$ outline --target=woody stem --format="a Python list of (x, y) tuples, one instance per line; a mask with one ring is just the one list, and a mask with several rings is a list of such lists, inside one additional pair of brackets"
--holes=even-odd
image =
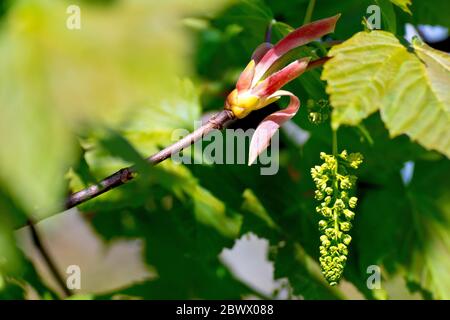
[[(220, 129), (224, 127), (226, 123), (236, 118), (230, 110), (222, 110), (210, 119), (205, 124), (177, 142), (167, 147), (146, 159), (150, 164), (155, 165), (167, 159), (172, 155), (176, 154), (199, 140), (215, 129)], [(64, 206), (65, 210), (72, 208), (124, 184), (134, 179), (136, 175), (135, 169), (132, 167), (127, 167), (121, 169), (118, 171), (103, 179), (99, 182), (84, 189), (74, 193), (68, 196), (65, 201)], [(307, 71), (320, 66), (330, 59), (327, 56), (310, 62), (307, 69)]]
[[(214, 116), (205, 124), (177, 142), (169, 146), (146, 159), (150, 164), (155, 165), (167, 159), (173, 155), (178, 153), (199, 140), (210, 132), (215, 129), (221, 129), (226, 123), (234, 118), (233, 112), (225, 109)], [(122, 169), (103, 179), (102, 181), (87, 188), (72, 194), (65, 200), (65, 210), (76, 206), (98, 196), (131, 180), (135, 177), (135, 171), (133, 167), (128, 167)]]

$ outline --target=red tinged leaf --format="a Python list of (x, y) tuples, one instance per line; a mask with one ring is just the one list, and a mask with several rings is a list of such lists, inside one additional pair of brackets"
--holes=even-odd
[(282, 87), (289, 82), (301, 75), (307, 68), (310, 58), (308, 57), (294, 61), (282, 69), (275, 73), (271, 75), (266, 79), (257, 85), (252, 91), (254, 95), (261, 96), (267, 96), (271, 95)]
[(256, 61), (252, 60), (250, 62), (242, 72), (238, 80), (236, 85), (236, 89), (240, 92), (250, 89), (254, 75), (255, 67), (255, 62)]
[(290, 96), (290, 102), (288, 107), (284, 109), (271, 114), (264, 119), (257, 128), (251, 140), (249, 152), (249, 165), (253, 164), (258, 156), (268, 147), (271, 139), (276, 132), (285, 122), (289, 120), (298, 112), (300, 105), (300, 100), (295, 95), (288, 91), (281, 90), (274, 93), (270, 98), (282, 96)]
[(255, 71), (253, 82), (253, 85), (257, 83), (274, 62), (278, 60), (282, 56), (291, 50), (295, 48), (308, 43), (314, 40), (334, 31), (336, 23), (340, 16), (339, 14), (332, 17), (316, 21), (305, 25), (295, 30), (279, 41), (273, 48), (268, 51), (257, 65)]

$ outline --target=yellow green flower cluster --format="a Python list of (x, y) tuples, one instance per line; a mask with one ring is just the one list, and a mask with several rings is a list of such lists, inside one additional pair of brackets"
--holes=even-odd
[(354, 153), (348, 154), (345, 150), (336, 156), (327, 154), (322, 152), (320, 156), (324, 163), (311, 169), (311, 175), (316, 185), (315, 198), (322, 203), (316, 207), (316, 211), (323, 217), (319, 222), (319, 229), (322, 234), (320, 238), (321, 243), (320, 250), (320, 264), (323, 273), (330, 285), (336, 285), (342, 276), (347, 259), (348, 253), (348, 247), (351, 241), (351, 237), (348, 233), (352, 226), (351, 222), (354, 218), (355, 214), (353, 210), (356, 206), (357, 202), (357, 198), (350, 195), (354, 189), (357, 178), (349, 172), (354, 169), (358, 169), (364, 159), (360, 153)]

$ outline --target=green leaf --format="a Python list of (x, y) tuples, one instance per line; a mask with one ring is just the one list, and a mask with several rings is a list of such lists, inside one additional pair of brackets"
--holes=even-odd
[(235, 213), (229, 212), (227, 213), (227, 207), (222, 201), (215, 197), (212, 193), (198, 185), (193, 186), (186, 186), (184, 189), (187, 194), (191, 197), (194, 203), (194, 212), (198, 221), (205, 224), (213, 227), (224, 235), (230, 238), (235, 238), (238, 236), (241, 224), (241, 217)]
[[(158, 185), (164, 187), (169, 193), (173, 193), (180, 201), (187, 202), (192, 201), (195, 215), (198, 221), (215, 228), (225, 236), (232, 238), (238, 235), (241, 222), (239, 216), (229, 211), (224, 203), (210, 192), (202, 187), (186, 167), (168, 160), (154, 167), (150, 165), (144, 160), (142, 154), (147, 156), (161, 148), (174, 143), (173, 136), (175, 130), (193, 130), (200, 117), (200, 108), (198, 91), (188, 79), (175, 82), (172, 95), (163, 100), (159, 104), (140, 109), (115, 131), (109, 131), (105, 133), (101, 131), (92, 132), (89, 138), (83, 143), (89, 151), (85, 153), (86, 161), (93, 175), (100, 179), (126, 166), (134, 164), (141, 174), (132, 185), (111, 191), (81, 206), (83, 210), (97, 210), (103, 206), (111, 206), (111, 200), (117, 201), (121, 207), (131, 206), (135, 207), (144, 203), (150, 189)], [(73, 170), (69, 175), (71, 182), (71, 188), (75, 191), (87, 187)]]
[(162, 189), (155, 186), (148, 196), (145, 207), (129, 208), (123, 210), (111, 209), (98, 209), (93, 221), (94, 225), (99, 232), (108, 238), (122, 236), (137, 238), (143, 238), (145, 242), (145, 262), (156, 269), (158, 276), (153, 279), (122, 289), (107, 295), (103, 298), (125, 295), (150, 299), (202, 299), (206, 298), (225, 299), (238, 299), (243, 294), (252, 292), (234, 278), (231, 273), (219, 260), (219, 255), (224, 247), (230, 247), (234, 241), (196, 220), (195, 209), (192, 202), (184, 202), (168, 197)]
[[(404, 11), (410, 14), (412, 13), (408, 7), (410, 4), (411, 6), (411, 0), (392, 0), (390, 1), (399, 7)], [(421, 0), (417, 0), (415, 1), (419, 1)]]
[[(275, 264), (275, 278), (288, 278), (296, 296), (300, 295), (307, 299), (333, 299), (341, 297), (339, 291), (330, 289), (322, 277), (319, 267), (313, 257), (317, 256), (318, 238), (317, 224), (312, 193), (312, 182), (308, 177), (309, 168), (307, 163), (304, 170), (299, 173), (300, 180), (293, 179), (289, 174), (295, 175), (296, 168), (292, 168), (288, 171), (285, 167), (281, 167), (279, 173), (273, 176), (261, 176), (257, 166), (233, 165), (209, 167), (195, 166), (191, 167), (195, 175), (199, 178), (204, 186), (213, 192), (230, 206), (242, 212), (243, 222), (241, 229), (241, 234), (251, 232), (269, 240), (271, 248), (271, 259)], [(216, 184), (217, 180), (221, 180), (222, 184)], [(304, 164), (305, 159), (301, 158), (301, 163)], [(211, 179), (212, 175), (216, 179)]]
[[(413, 227), (405, 223), (408, 219), (409, 209), (408, 200), (405, 195), (404, 188), (397, 170), (397, 175), (392, 177), (382, 188), (365, 188), (361, 191), (364, 195), (361, 200), (355, 221), (354, 238), (349, 252), (353, 253), (352, 258), (356, 260), (356, 264), (355, 268), (360, 279), (364, 281), (368, 277), (367, 268), (372, 265), (384, 266), (388, 272), (394, 272), (396, 265), (396, 258), (398, 254), (399, 248), (396, 244), (400, 241), (399, 237), (402, 234), (398, 227), (403, 224), (407, 228)], [(369, 290), (364, 283), (360, 291)], [(387, 278), (386, 274), (383, 274), (383, 278)]]
[(384, 29), (394, 34), (396, 34), (397, 30), (397, 26), (396, 17), (393, 5), (392, 4), (389, 0), (377, 0), (376, 3), (380, 6), (382, 18), (385, 24)]
[(402, 256), (406, 258), (405, 263), (407, 267), (407, 280), (420, 285), (421, 288), (430, 292), (435, 299), (450, 299), (450, 255), (450, 206), (448, 200), (450, 196), (450, 189), (446, 180), (441, 178), (450, 176), (450, 161), (443, 160), (436, 162), (417, 162), (413, 179), (407, 191), (411, 206), (411, 219), (413, 227), (410, 231), (402, 249)]
[(243, 194), (244, 201), (242, 205), (243, 210), (247, 211), (252, 213), (266, 223), (269, 228), (277, 229), (278, 227), (272, 219), (269, 214), (259, 200), (251, 190), (252, 189), (246, 189)]
[(389, 33), (382, 31), (374, 31), (370, 33), (364, 32), (358, 33), (343, 43), (332, 48), (327, 55), (334, 57), (324, 65), (322, 78), (327, 81), (327, 92), (330, 96), (330, 100), (333, 107), (333, 126), (337, 127), (341, 124), (355, 125), (374, 112), (380, 107), (383, 95), (386, 90), (386, 83), (395, 73), (397, 68), (407, 56), (406, 48), (401, 45), (396, 38)]
[[(448, 299), (450, 279), (446, 271), (450, 266), (449, 250), (450, 246), (450, 208), (447, 200), (450, 190), (442, 177), (450, 176), (449, 160), (443, 159), (439, 161), (415, 161), (415, 167), (411, 183), (406, 188), (402, 183), (399, 175), (395, 176), (381, 188), (363, 188), (362, 192), (363, 196), (355, 223), (355, 232), (351, 252), (356, 251), (353, 258), (357, 261), (356, 272), (363, 282), (367, 277), (366, 268), (371, 265), (377, 265), (384, 268), (382, 285), (384, 289), (389, 289), (384, 284), (397, 275), (403, 275), (409, 283), (409, 287), (413, 291), (420, 289), (425, 296), (437, 299)], [(361, 290), (367, 290), (362, 285)]]
[[(450, 158), (450, 101), (447, 88), (450, 84), (450, 73), (448, 69), (449, 58), (447, 56), (447, 70), (430, 61), (428, 63), (427, 67), (414, 56), (409, 55), (408, 59), (404, 61), (391, 83), (381, 106), (381, 115), (390, 132), (391, 136), (396, 136), (404, 133), (428, 149), (438, 150)], [(426, 57), (426, 53), (421, 55), (426, 63), (431, 57)]]
[(122, 136), (116, 132), (112, 130), (108, 132), (107, 136), (99, 141), (103, 148), (104, 148), (113, 155), (114, 155), (128, 162), (133, 163), (135, 170), (140, 174), (149, 174), (149, 164), (139, 152), (133, 148), (127, 140)]
[[(312, 21), (332, 16), (338, 13), (342, 13), (333, 38), (338, 39), (345, 39), (353, 35), (356, 31), (361, 30), (361, 17), (366, 14), (367, 7), (375, 2), (372, 0), (345, 1), (336, 1), (326, 0), (324, 1), (317, 1), (313, 11), (311, 21)], [(310, 0), (292, 0), (288, 1), (270, 0), (265, 0), (272, 10), (276, 18), (296, 28), (303, 24), (307, 10)]]
[[(176, 129), (185, 134), (193, 130), (200, 117), (200, 108), (198, 91), (192, 82), (186, 79), (173, 82), (172, 94), (159, 102), (145, 104), (120, 125), (116, 126), (114, 131), (105, 132), (102, 128), (87, 132), (86, 138), (82, 140), (82, 145), (86, 151), (84, 157), (92, 175), (98, 180), (130, 164), (138, 164), (142, 171), (147, 164), (141, 158), (146, 157), (175, 142), (179, 137), (173, 135)], [(73, 172), (70, 176), (72, 192), (88, 186)], [(167, 170), (182, 179), (189, 174), (185, 167), (181, 166), (176, 170), (172, 164)], [(167, 164), (161, 164), (155, 172), (161, 171)], [(163, 178), (162, 182), (167, 181)]]
[[(101, 9), (91, 3), (83, 3), (81, 13), (81, 28), (74, 30), (66, 26), (71, 17), (67, 12), (70, 1), (36, 1), (25, 0), (10, 2), (6, 16), (2, 17), (0, 33), (0, 59), (3, 64), (0, 76), (0, 181), (7, 191), (28, 213), (41, 216), (60, 211), (66, 183), (61, 178), (76, 157), (74, 132), (78, 132), (80, 123), (94, 125), (120, 123), (138, 108), (147, 108), (149, 101), (153, 102), (172, 93), (172, 77), (188, 72), (189, 64), (185, 56), (189, 49), (190, 41), (177, 21), (181, 15), (209, 12), (221, 7), (225, 1), (197, 1), (193, 3), (177, 0), (170, 3), (141, 1), (117, 2)], [(176, 118), (170, 110), (165, 110), (172, 118)]]
[(41, 217), (52, 212), (59, 211), (60, 207), (59, 201), (64, 193), (64, 183), (63, 176), (75, 154), (74, 141), (62, 117), (56, 112), (44, 93), (48, 85), (41, 78), (41, 68), (35, 64), (37, 57), (33, 51), (23, 48), (22, 44), (4, 34), (0, 34), (0, 59), (3, 64), (0, 74), (0, 145), (0, 181), (5, 190), (20, 207), (27, 211)]
[(375, 111), (380, 110), (382, 118), (386, 125), (392, 137), (405, 134), (428, 149), (434, 149), (450, 157), (450, 119), (448, 95), (443, 88), (448, 88), (450, 81), (450, 75), (448, 69), (448, 56), (435, 50), (430, 50), (423, 46), (418, 49), (418, 53), (427, 65), (423, 64), (416, 56), (406, 50), (392, 34), (382, 31), (360, 32), (342, 44), (332, 48), (328, 54), (334, 57), (325, 64), (322, 78), (328, 81), (327, 89), (333, 108), (333, 127), (337, 128), (341, 124), (355, 125)]
[(0, 300), (20, 300), (24, 299), (25, 295), (25, 291), (23, 287), (18, 284), (17, 282), (11, 281), (2, 276), (1, 272), (0, 274)]
[[(198, 71), (201, 75), (205, 75), (212, 81), (216, 83), (222, 79), (229, 84), (234, 84), (239, 74), (248, 62), (255, 48), (265, 40), (265, 34), (266, 30), (273, 18), (272, 13), (262, 0), (243, 0), (236, 1), (219, 15), (211, 20), (211, 28), (201, 32), (200, 37), (200, 43), (197, 49), (197, 61)], [(223, 105), (223, 97), (219, 96), (212, 103), (212, 108), (217, 108), (217, 105)]]
[(415, 24), (421, 24), (438, 25), (443, 26), (449, 28), (450, 26), (448, 16), (448, 12), (450, 12), (450, 1), (434, 0), (427, 0), (425, 1), (417, 0), (412, 3), (411, 11), (413, 12), (412, 19)]
[[(250, 43), (256, 43), (264, 41), (265, 30), (270, 22), (273, 18), (273, 15), (270, 9), (260, 0), (241, 0), (229, 8), (217, 19), (216, 23), (222, 26), (225, 25), (231, 25), (236, 24), (242, 27), (244, 35), (247, 37)], [(248, 49), (253, 50), (253, 47)]]
[(0, 284), (0, 299), (21, 299), (25, 298), (26, 286), (33, 288), (37, 294), (43, 297), (56, 298), (57, 296), (42, 280), (35, 269), (34, 266), (26, 257), (18, 247), (15, 241), (17, 237), (12, 230), (12, 223), (16, 224), (15, 218), (25, 214), (8, 202), (8, 199), (3, 197), (0, 192)]
[(293, 289), (293, 294), (297, 296), (300, 295), (305, 299), (324, 299), (328, 300), (335, 299), (342, 299), (343, 297), (341, 293), (335, 288), (330, 287), (324, 280), (320, 273), (320, 269), (317, 264), (304, 250), (298, 243), (286, 243), (281, 247), (277, 248), (272, 254), (271, 260), (274, 259), (275, 271), (274, 275), (275, 279), (279, 279), (288, 277), (289, 282)]
[[(67, 1), (54, 2), (47, 0), (38, 2), (27, 0), (18, 2), (11, 9), (5, 30), (9, 36), (4, 39), (14, 52), (27, 52), (27, 55), (15, 54), (14, 61), (24, 61), (25, 57), (33, 63), (34, 70), (29, 70), (33, 76), (42, 81), (41, 97), (49, 100), (45, 101), (60, 110), (71, 120), (69, 124), (74, 124), (75, 120), (88, 121), (101, 119), (110, 123), (116, 123), (147, 101), (154, 101), (171, 93), (172, 86), (171, 79), (175, 76), (185, 75), (189, 67), (188, 61), (185, 56), (189, 49), (189, 38), (184, 32), (181, 25), (177, 23), (180, 16), (213, 11), (222, 6), (225, 1), (197, 1), (191, 4), (181, 0), (172, 0), (170, 5), (161, 2), (136, 0), (131, 2), (117, 3), (100, 10), (95, 5), (84, 3), (81, 9), (81, 27), (75, 30), (65, 27), (70, 15), (65, 12), (71, 2)], [(156, 25), (147, 22), (157, 21)]]
[(417, 39), (413, 43), (413, 47), (416, 53), (426, 66), (426, 71), (432, 88), (437, 98), (441, 103), (447, 113), (450, 112), (450, 93), (448, 89), (450, 70), (450, 56), (449, 54), (432, 48), (423, 42)]

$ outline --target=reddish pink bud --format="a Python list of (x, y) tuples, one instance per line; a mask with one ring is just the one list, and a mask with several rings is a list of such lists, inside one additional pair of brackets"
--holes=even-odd
[(283, 96), (290, 96), (290, 102), (287, 108), (284, 109), (271, 114), (264, 119), (257, 128), (252, 138), (250, 145), (249, 156), (249, 160), (248, 164), (251, 165), (262, 152), (266, 149), (269, 144), (272, 137), (281, 126), (283, 124), (294, 116), (298, 112), (300, 105), (300, 101), (295, 95), (288, 91), (281, 90), (276, 92), (268, 98)]
[(282, 69), (275, 73), (271, 75), (266, 79), (260, 83), (253, 89), (253, 93), (258, 96), (267, 96), (271, 95), (282, 87), (289, 82), (301, 75), (306, 69), (311, 58), (307, 57), (295, 61), (291, 63)]
[(339, 14), (332, 17), (316, 21), (305, 25), (295, 30), (282, 39), (271, 49), (263, 57), (256, 67), (253, 82), (254, 85), (273, 64), (278, 59), (289, 51), (295, 48), (308, 43), (314, 40), (334, 31), (336, 23), (340, 16)]

